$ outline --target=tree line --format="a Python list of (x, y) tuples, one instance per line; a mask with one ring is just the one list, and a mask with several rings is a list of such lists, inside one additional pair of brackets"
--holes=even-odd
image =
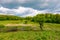
[(0, 21), (11, 20), (22, 20), (22, 17), (10, 15), (0, 15)]
[(56, 14), (48, 13), (44, 14), (40, 13), (42, 14), (37, 14), (36, 16), (30, 17), (32, 16), (27, 17), (23, 17), (10, 15), (0, 15), (0, 21), (7, 20), (29, 20), (33, 22), (37, 22), (42, 21), (46, 23), (60, 23), (60, 14)]
[[(46, 13), (48, 14), (37, 14), (36, 16), (32, 17), (26, 17), (27, 19), (33, 21), (34, 22), (39, 22), (39, 21), (47, 23), (60, 23), (60, 14), (50, 14)], [(29, 19), (29, 18), (30, 18), (31, 19)]]

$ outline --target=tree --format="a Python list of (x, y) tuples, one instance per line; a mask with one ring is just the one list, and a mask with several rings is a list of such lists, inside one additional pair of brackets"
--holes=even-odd
[(28, 16), (29, 17), (25, 17), (25, 20), (31, 21), (32, 19), (32, 17)]
[(35, 16), (34, 19), (35, 22), (39, 23), (40, 26), (39, 26), (41, 30), (43, 30), (43, 26), (45, 21), (45, 14), (39, 14)]
[(60, 23), (60, 15), (58, 14), (55, 15), (56, 17), (55, 21), (56, 19), (56, 23)]

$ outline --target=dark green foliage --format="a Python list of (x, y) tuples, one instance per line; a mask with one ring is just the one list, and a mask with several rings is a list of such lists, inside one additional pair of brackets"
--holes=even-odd
[(46, 40), (48, 39), (44, 36), (42, 36), (41, 38), (42, 40)]
[(60, 14), (45, 14), (46, 16), (45, 15), (46, 22), (51, 23), (60, 23)]
[(23, 18), (17, 16), (9, 15), (0, 15), (0, 21), (11, 20), (22, 20)]
[(24, 21), (24, 24), (27, 24), (28, 21), (26, 21), (28, 20)]
[(60, 23), (60, 14), (57, 14), (48, 13), (44, 14), (39, 14), (33, 17), (32, 20), (34, 22), (42, 22), (45, 23), (43, 22), (48, 23)]
[(43, 29), (43, 25), (45, 21), (45, 14), (39, 14), (35, 16), (34, 19), (35, 22), (39, 23), (40, 26), (39, 26), (42, 31)]
[(31, 21), (32, 21), (33, 17), (27, 16), (29, 17), (25, 17), (24, 20)]

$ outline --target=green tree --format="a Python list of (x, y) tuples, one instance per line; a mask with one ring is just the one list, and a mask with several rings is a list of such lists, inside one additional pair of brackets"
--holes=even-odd
[(40, 26), (39, 26), (42, 31), (43, 29), (43, 28), (45, 20), (45, 14), (39, 14), (35, 16), (34, 19), (35, 22), (39, 23)]

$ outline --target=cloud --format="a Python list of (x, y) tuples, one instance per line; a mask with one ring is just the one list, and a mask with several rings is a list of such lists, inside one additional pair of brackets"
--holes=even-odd
[(13, 2), (13, 0), (0, 0), (0, 3), (9, 3)]
[(12, 2), (21, 3), (25, 3), (34, 1), (35, 0), (30, 1), (32, 0), (0, 0), (0, 3), (14, 3)]
[(16, 9), (12, 9), (1, 7), (0, 8), (0, 14), (8, 15), (12, 15), (21, 16), (25, 17), (26, 16), (34, 16), (38, 14), (39, 13), (45, 13), (45, 11), (42, 11), (36, 10), (32, 8), (20, 7), (19, 7)]
[[(30, 9), (28, 8), (32, 9), (31, 8), (35, 10), (39, 10), (42, 11), (43, 10), (47, 12), (57, 12), (57, 13), (60, 12), (60, 0), (0, 0), (0, 5), (4, 7), (5, 8), (9, 9), (10, 11), (7, 11), (11, 13), (11, 10), (12, 9), (12, 12), (16, 13), (15, 12), (16, 11), (17, 13), (21, 13), (19, 11), (23, 10), (21, 11), (23, 11), (23, 12), (21, 12), (25, 14), (24, 12), (26, 12), (27, 12), (25, 8)], [(19, 7), (22, 6), (24, 7)], [(21, 10), (21, 8), (22, 8), (22, 9)], [(14, 11), (13, 10), (15, 10), (15, 11)], [(57, 10), (58, 11), (56, 11), (56, 10)], [(22, 15), (23, 15), (24, 14), (22, 14)]]
[(52, 9), (50, 8), (54, 9), (56, 7), (54, 6), (60, 5), (60, 0), (0, 0), (0, 4), (4, 6), (4, 7), (13, 8), (18, 8), (20, 6), (29, 7), (41, 10), (41, 9), (45, 10), (46, 9)]

